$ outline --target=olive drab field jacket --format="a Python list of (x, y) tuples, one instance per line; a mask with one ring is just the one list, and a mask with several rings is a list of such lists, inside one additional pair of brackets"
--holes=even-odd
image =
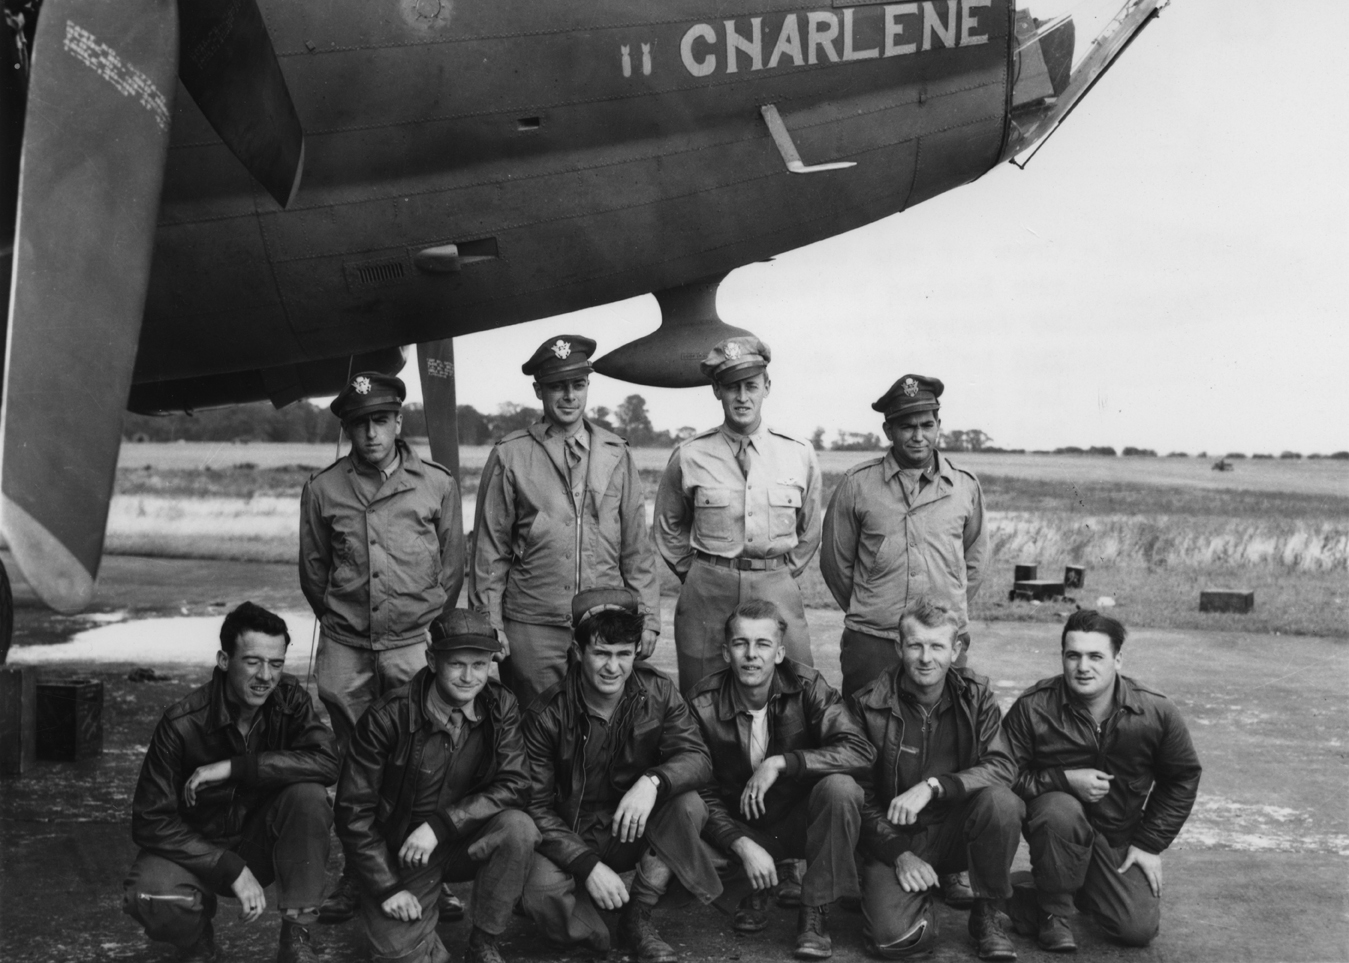
[(937, 452), (935, 478), (920, 489), (911, 506), (905, 498), (893, 452), (850, 468), (836, 489), (825, 515), (820, 550), (820, 571), (828, 587), (845, 614), (845, 626), (859, 633), (898, 640), (898, 619), (919, 597), (927, 597), (953, 610), (960, 619), (959, 633), (968, 633), (968, 609), (979, 588), (988, 551), (982, 491), (976, 477)]
[(537, 625), (571, 626), (571, 598), (584, 588), (625, 586), (637, 593), (648, 630), (660, 631), (659, 596), (654, 553), (648, 531), (641, 480), (625, 439), (589, 422), (590, 446), (583, 502), (578, 506), (573, 499), (561, 445), (546, 444), (547, 425), (542, 422), (507, 435), (493, 448), (484, 467), (476, 506), (473, 555), (469, 575), (469, 606), (488, 615), (498, 629), (505, 619)]
[(384, 481), (378, 471), (349, 454), (309, 479), (301, 499), (299, 572), (301, 587), (327, 636), (349, 646), (377, 649), (393, 648), (422, 641), (431, 622), (446, 608), (455, 606), (463, 581), (465, 549), (459, 488), (448, 470), (434, 462), (424, 461), (400, 438), (401, 465)]
[(1072, 792), (1064, 774), (1067, 769), (1092, 768), (1113, 775), (1107, 795), (1096, 803), (1083, 806), (1089, 821), (1115, 848), (1130, 844), (1155, 855), (1168, 847), (1184, 825), (1195, 802), (1202, 769), (1187, 728), (1174, 703), (1160, 693), (1124, 675), (1116, 675), (1115, 711), (1098, 727), (1088, 711), (1073, 704), (1061, 675), (1045, 679), (1026, 690), (1009, 711), (1003, 727), (1018, 774), (1013, 789), (1027, 800), (1049, 791)]

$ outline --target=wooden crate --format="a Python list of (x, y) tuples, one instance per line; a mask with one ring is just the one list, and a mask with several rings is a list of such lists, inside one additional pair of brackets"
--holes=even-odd
[(1014, 565), (1014, 582), (1034, 581), (1038, 578), (1038, 564), (1023, 564)]
[(1065, 588), (1082, 588), (1085, 584), (1085, 577), (1086, 571), (1085, 566), (1073, 565), (1065, 566), (1064, 581)]
[(1211, 589), (1200, 592), (1199, 612), (1226, 612), (1242, 614), (1246, 614), (1252, 611), (1254, 606), (1254, 592), (1249, 590)]
[(37, 753), (39, 760), (72, 761), (99, 755), (102, 751), (103, 733), (102, 723), (103, 685), (101, 681), (82, 679), (42, 680), (37, 685)]
[(1044, 601), (1064, 596), (1064, 585), (1063, 581), (1045, 580), (1026, 580), (1014, 582), (1013, 593), (1027, 593), (1031, 599)]

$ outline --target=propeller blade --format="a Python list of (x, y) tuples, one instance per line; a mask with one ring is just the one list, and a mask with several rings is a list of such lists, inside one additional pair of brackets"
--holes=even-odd
[(92, 599), (119, 452), (122, 418), (132, 376), (148, 281), (176, 81), (178, 21), (174, 0), (46, 0), (37, 26), (27, 104), (9, 306), (9, 337), (0, 410), (0, 526), (26, 578), (46, 603), (60, 612), (78, 611)]
[(433, 459), (448, 468), (457, 480), (459, 476), (459, 447), (453, 338), (419, 344), (417, 351), (427, 429)]
[(179, 77), (216, 132), (249, 171), (283, 208), (289, 205), (299, 187), (304, 159), (303, 131), (261, 13), (255, 0), (179, 0), (181, 51)]

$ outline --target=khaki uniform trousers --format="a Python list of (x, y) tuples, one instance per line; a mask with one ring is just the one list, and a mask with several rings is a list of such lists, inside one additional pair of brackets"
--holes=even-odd
[(787, 567), (764, 571), (727, 569), (695, 558), (684, 583), (675, 609), (674, 626), (680, 690), (686, 696), (703, 677), (727, 667), (722, 652), (725, 622), (733, 609), (742, 602), (764, 599), (775, 603), (788, 625), (785, 642), (788, 657), (813, 668), (809, 629), (799, 588)]

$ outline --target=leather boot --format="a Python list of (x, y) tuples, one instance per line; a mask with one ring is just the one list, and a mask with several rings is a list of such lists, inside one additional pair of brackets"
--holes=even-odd
[(1008, 914), (1017, 933), (1024, 936), (1035, 937), (1038, 945), (1047, 952), (1076, 952), (1077, 946), (1071, 927), (1063, 917), (1047, 913), (1039, 908), (1034, 885), (1014, 885), (1013, 894), (1008, 901)]
[(978, 957), (982, 960), (994, 960), (1011, 961), (1017, 958), (1014, 946), (1006, 934), (994, 900), (976, 898), (969, 917), (968, 930), (976, 942)]
[(505, 963), (498, 947), (496, 937), (474, 926), (471, 931), (466, 956), (467, 963)]
[(354, 878), (344, 871), (334, 890), (319, 907), (318, 922), (325, 924), (339, 924), (350, 920), (355, 914), (359, 900), (359, 888)]
[(829, 959), (832, 955), (832, 942), (828, 932), (828, 906), (811, 906), (802, 904), (798, 913), (797, 936), (795, 955), (797, 959), (816, 960)]
[(789, 859), (777, 862), (777, 867), (779, 882), (776, 892), (776, 901), (779, 906), (785, 908), (794, 908), (801, 905), (802, 891), (801, 875), (798, 861), (794, 859)]
[(321, 963), (313, 944), (309, 927), (283, 918), (281, 927), (280, 940), (276, 963)]
[(634, 953), (637, 963), (677, 963), (677, 955), (671, 946), (663, 940), (651, 919), (652, 907), (632, 899), (622, 913), (619, 926), (620, 937)]
[(972, 906), (975, 898), (969, 879), (968, 871), (959, 873), (942, 874), (940, 880), (942, 896), (945, 903), (952, 908), (967, 908)]
[(213, 963), (217, 958), (217, 952), (214, 940), (213, 923), (207, 920), (201, 933), (196, 940), (188, 946), (179, 948), (178, 963)]
[(747, 933), (759, 932), (765, 929), (767, 925), (767, 911), (769, 899), (768, 890), (757, 890), (742, 899), (733, 917), (733, 928), (736, 932)]

